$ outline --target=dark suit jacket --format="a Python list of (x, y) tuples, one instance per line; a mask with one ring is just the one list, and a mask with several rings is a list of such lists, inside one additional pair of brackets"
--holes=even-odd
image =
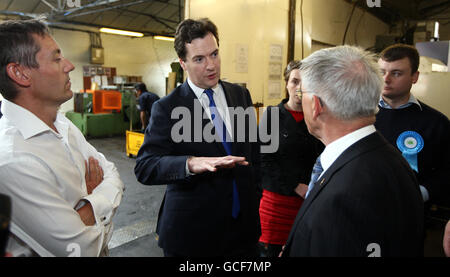
[[(299, 197), (295, 190), (299, 183), (309, 184), (310, 180), (312, 168), (317, 158), (324, 148), (323, 144), (309, 133), (304, 120), (297, 122), (288, 110), (283, 106), (289, 99), (285, 99), (277, 106), (279, 113), (278, 129), (279, 131), (279, 147), (277, 151), (273, 153), (261, 153), (261, 168), (262, 188), (282, 195), (293, 196)], [(272, 106), (268, 106), (264, 114), (263, 120), (265, 120), (268, 127), (268, 133), (272, 134), (271, 121), (271, 114)]]
[[(258, 208), (260, 191), (257, 187), (259, 183), (259, 143), (248, 143), (249, 132), (247, 127), (245, 134), (246, 142), (232, 142), (232, 155), (247, 157), (250, 166), (237, 166), (232, 169), (222, 169), (217, 172), (186, 176), (186, 161), (190, 156), (205, 157), (226, 156), (227, 154), (221, 142), (195, 142), (194, 125), (202, 126), (203, 131), (208, 124), (213, 124), (208, 118), (194, 118), (194, 99), (198, 99), (186, 81), (169, 95), (154, 103), (150, 123), (146, 131), (144, 142), (138, 153), (135, 170), (138, 181), (146, 185), (156, 185), (167, 184), (166, 194), (160, 210), (158, 221), (159, 246), (169, 252), (185, 256), (222, 256), (239, 255), (239, 250), (251, 246), (256, 246), (260, 233)], [(181, 118), (171, 118), (172, 110), (183, 107), (192, 113), (189, 121), (191, 129), (190, 141), (174, 142), (171, 135), (172, 128)], [(250, 93), (245, 88), (225, 82), (221, 82), (229, 107), (252, 107)], [(239, 217), (235, 220), (231, 218), (232, 192), (232, 182), (234, 178), (238, 187), (241, 208)], [(256, 117), (245, 116), (247, 126)], [(232, 121), (235, 131), (238, 126)], [(203, 107), (200, 114), (203, 115)]]
[(423, 203), (417, 179), (405, 159), (377, 132), (362, 139), (346, 149), (318, 180), (315, 186), (303, 204), (297, 216), (292, 229), (283, 255), (288, 256), (367, 256), (373, 254), (372, 243), (378, 243), (381, 256), (418, 256), (423, 255)]

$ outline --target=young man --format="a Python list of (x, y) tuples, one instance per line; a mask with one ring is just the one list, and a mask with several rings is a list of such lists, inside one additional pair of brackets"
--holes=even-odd
[[(229, 115), (229, 107), (241, 107), (245, 109), (252, 106), (252, 100), (247, 89), (220, 80), (220, 68), (219, 39), (216, 26), (208, 19), (194, 20), (188, 19), (181, 22), (176, 31), (175, 46), (181, 65), (188, 75), (188, 81), (154, 104), (149, 126), (146, 130), (145, 140), (138, 154), (135, 170), (138, 180), (145, 185), (167, 184), (167, 188), (158, 219), (159, 246), (162, 247), (166, 256), (256, 256), (258, 239), (260, 234), (258, 210), (258, 189), (259, 145), (248, 141), (240, 142), (225, 140), (223, 136), (239, 136), (230, 128), (238, 126), (237, 120)], [(180, 141), (176, 137), (175, 127), (186, 120), (188, 125), (183, 125), (182, 132), (189, 137)], [(215, 130), (218, 139), (211, 142), (204, 138), (205, 130)], [(188, 111), (182, 118), (173, 115), (172, 111)], [(255, 118), (249, 118), (245, 126), (256, 123)], [(244, 136), (248, 139), (248, 130)]]
[(376, 131), (373, 125), (382, 86), (381, 76), (372, 55), (358, 48), (349, 46), (342, 46), (318, 51), (302, 61), (301, 72), (302, 105), (305, 119), (309, 132), (324, 143), (326, 147), (314, 166), (306, 198), (298, 214), (293, 226), (284, 251), (284, 256), (420, 256), (422, 252), (423, 220), (423, 206), (417, 181), (410, 167), (397, 151)]
[[(448, 180), (448, 172), (450, 172), (450, 122), (446, 116), (415, 98), (411, 93), (411, 88), (419, 79), (419, 54), (414, 47), (402, 44), (395, 44), (382, 51), (378, 63), (382, 71), (384, 82), (382, 93), (379, 103), (379, 112), (377, 113), (375, 127), (391, 144), (401, 152), (412, 151), (412, 155), (404, 155), (413, 167), (418, 178), (424, 202), (429, 206), (435, 204), (450, 208), (450, 184)], [(422, 145), (408, 149), (401, 145), (408, 137)]]
[(58, 112), (60, 105), (70, 99), (72, 95), (69, 73), (74, 69), (72, 63), (63, 56), (60, 48), (50, 35), (46, 25), (40, 20), (29, 20), (25, 21), (7, 21), (0, 23), (0, 90), (4, 98), (1, 108), (3, 115), (0, 121), (0, 192), (10, 196), (12, 201), (11, 237), (7, 251), (14, 256), (100, 256), (108, 254), (107, 244), (112, 234), (112, 218), (121, 200), (124, 186), (114, 165), (88, 143), (76, 126)]

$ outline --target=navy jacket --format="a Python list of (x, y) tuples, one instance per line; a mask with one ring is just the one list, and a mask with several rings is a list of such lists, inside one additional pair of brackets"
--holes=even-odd
[[(260, 194), (259, 183), (259, 143), (247, 141), (249, 127), (245, 131), (246, 142), (232, 142), (232, 155), (245, 157), (250, 166), (237, 166), (232, 169), (223, 169), (213, 173), (206, 173), (186, 176), (186, 161), (190, 156), (203, 157), (218, 157), (227, 155), (221, 142), (195, 141), (194, 127), (202, 126), (202, 131), (214, 124), (207, 118), (194, 116), (194, 99), (198, 100), (186, 81), (165, 97), (154, 103), (149, 126), (146, 130), (144, 142), (138, 153), (135, 170), (138, 181), (146, 185), (167, 185), (165, 197), (160, 209), (157, 228), (159, 246), (169, 252), (185, 256), (232, 256), (238, 254), (240, 248), (256, 245), (260, 234), (258, 207)], [(251, 107), (253, 102), (247, 89), (225, 82), (221, 82), (229, 107)], [(171, 133), (175, 124), (180, 124), (181, 117), (172, 118), (172, 111), (177, 108), (190, 111), (190, 140), (175, 142)], [(237, 183), (241, 207), (239, 216), (236, 220), (231, 218), (232, 192), (232, 184), (233, 178)], [(245, 120), (248, 125), (254, 118), (247, 116)], [(236, 131), (237, 126), (235, 117), (232, 123)]]
[(303, 204), (292, 227), (283, 255), (288, 256), (358, 256), (365, 257), (375, 254), (383, 257), (396, 256), (423, 256), (423, 229), (424, 224), (423, 203), (418, 182), (408, 163), (377, 131), (347, 148), (318, 180)]
[[(309, 133), (304, 120), (297, 122), (288, 110), (283, 105), (289, 100), (285, 99), (277, 106), (279, 113), (278, 129), (279, 131), (279, 146), (278, 151), (271, 153), (261, 153), (261, 166), (262, 188), (282, 195), (293, 196), (299, 197), (295, 190), (299, 183), (309, 184), (313, 166), (317, 158), (324, 148), (323, 144)], [(267, 132), (272, 134), (271, 123), (271, 114), (272, 106), (268, 106), (264, 114), (263, 120), (266, 120), (269, 131)]]

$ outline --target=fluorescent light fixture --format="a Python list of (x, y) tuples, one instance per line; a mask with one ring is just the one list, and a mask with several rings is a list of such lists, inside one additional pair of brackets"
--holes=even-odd
[(159, 40), (169, 41), (173, 42), (175, 39), (174, 37), (160, 36), (155, 36), (152, 38)]
[(121, 30), (108, 28), (101, 28), (100, 31), (101, 32), (105, 33), (121, 35), (128, 36), (138, 37), (142, 37), (145, 35), (142, 33), (134, 32)]
[(436, 38), (439, 38), (439, 23), (437, 20), (435, 23), (434, 33), (434, 37)]

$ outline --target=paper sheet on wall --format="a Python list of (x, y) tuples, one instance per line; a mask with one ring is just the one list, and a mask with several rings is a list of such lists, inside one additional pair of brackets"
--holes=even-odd
[(248, 71), (248, 45), (238, 44), (236, 46), (236, 72), (239, 73), (247, 73)]
[(283, 46), (281, 45), (275, 44), (271, 44), (270, 47), (270, 57), (269, 61), (272, 62), (282, 62), (282, 56)]
[(268, 99), (280, 99), (281, 97), (281, 82), (279, 81), (269, 81), (268, 84)]

